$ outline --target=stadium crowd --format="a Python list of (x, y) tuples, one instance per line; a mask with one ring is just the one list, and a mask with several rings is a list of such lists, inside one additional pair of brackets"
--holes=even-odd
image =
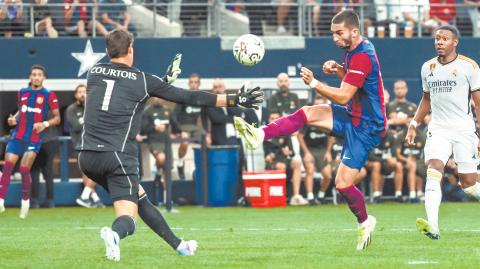
[[(240, 150), (238, 199), (243, 202), (242, 171), (252, 170), (246, 159), (253, 156), (257, 158), (256, 162), (266, 166), (255, 169), (276, 170), (284, 170), (288, 174), (289, 205), (315, 205), (333, 202), (327, 195), (336, 203), (336, 195), (332, 180), (340, 162), (343, 141), (313, 126), (308, 126), (292, 136), (276, 138), (264, 143), (263, 150), (255, 152), (246, 150), (233, 125), (234, 116), (244, 118), (247, 122), (260, 126), (295, 111), (307, 102), (314, 104), (328, 103), (326, 99), (319, 95), (313, 96), (312, 100), (301, 100), (295, 92), (290, 90), (290, 78), (285, 72), (277, 75), (277, 89), (271, 89), (272, 94), (259, 110), (236, 108), (202, 108), (170, 103), (158, 98), (151, 98), (143, 114), (141, 131), (137, 136), (138, 143), (146, 143), (155, 163), (154, 182), (160, 186), (164, 184), (164, 168), (167, 160), (166, 151), (167, 140), (173, 141), (178, 147), (178, 152), (174, 152), (172, 157), (176, 164), (176, 178), (181, 179), (190, 179), (190, 175), (185, 175), (185, 159), (191, 143), (198, 143), (204, 134), (208, 145), (238, 145)], [(424, 181), (426, 174), (423, 151), (427, 135), (428, 117), (421, 124), (415, 145), (411, 147), (404, 141), (406, 130), (417, 108), (415, 104), (407, 100), (408, 86), (404, 80), (398, 80), (394, 83), (392, 99), (388, 90), (385, 91), (385, 104), (389, 127), (382, 142), (371, 151), (367, 163), (356, 180), (372, 203), (379, 203), (386, 199), (402, 202), (418, 203), (424, 198)], [(75, 160), (77, 153), (75, 149), (79, 142), (83, 125), (83, 115), (86, 90), (86, 85), (78, 85), (74, 90), (72, 104), (60, 104), (63, 122), (57, 127), (47, 129), (42, 147), (32, 168), (32, 183), (31, 208), (39, 208), (39, 176), (41, 172), (46, 183), (47, 196), (42, 206), (53, 207), (53, 163), (59, 152), (58, 135), (71, 135), (70, 159)], [(454, 164), (451, 160), (446, 167), (445, 200), (464, 201), (470, 200), (459, 187)], [(95, 191), (95, 183), (82, 174), (85, 187), (76, 201), (79, 205), (87, 207), (104, 207)], [(191, 74), (188, 79), (189, 90), (198, 91), (201, 87), (201, 80), (199, 74)], [(213, 82), (211, 91), (218, 94), (227, 93), (227, 87), (222, 79), (217, 78)], [(14, 126), (9, 116), (8, 125)]]
[[(222, 4), (227, 9), (247, 16), (250, 33), (258, 35), (273, 35), (298, 34), (299, 16), (305, 16), (311, 22), (312, 36), (330, 36), (330, 19), (340, 10), (351, 8), (362, 14), (364, 33), (370, 37), (415, 37), (419, 30), (422, 35), (429, 35), (437, 27), (443, 25), (455, 25), (464, 36), (480, 36), (479, 2), (472, 0), (411, 0), (407, 1), (391, 0), (375, 0), (323, 1), (307, 0), (305, 4), (292, 0), (281, 0), (272, 5), (271, 1), (257, 0), (233, 1), (229, 0)], [(94, 34), (104, 36), (109, 30), (122, 28), (136, 34), (138, 29), (132, 21), (132, 13), (128, 7), (133, 4), (143, 5), (159, 15), (171, 19), (167, 1), (146, 1), (139, 3), (121, 0), (0, 0), (0, 31), (3, 37), (22, 36), (38, 36), (42, 37), (73, 36), (85, 37)], [(182, 36), (199, 36), (206, 35), (205, 30), (213, 9), (209, 8), (210, 2), (205, 0), (182, 0), (178, 20), (182, 27)], [(299, 5), (306, 5), (304, 14), (298, 13)], [(274, 28), (274, 30), (264, 33), (266, 28)], [(30, 25), (34, 25), (33, 33)]]

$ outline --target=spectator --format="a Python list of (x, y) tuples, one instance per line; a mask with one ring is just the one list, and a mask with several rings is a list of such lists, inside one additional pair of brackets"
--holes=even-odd
[(428, 0), (408, 0), (406, 1), (402, 1), (402, 11), (404, 22), (404, 26), (408, 26), (413, 28), (411, 29), (416, 29), (417, 25), (419, 25), (423, 28), (426, 28), (426, 32), (430, 33), (434, 26), (429, 18), (429, 14), (430, 6)]
[(131, 17), (127, 11), (127, 6), (123, 0), (100, 0), (100, 8), (99, 12), (101, 15), (102, 21), (108, 32), (114, 29), (123, 29), (128, 31), (135, 35), (136, 34), (136, 30), (135, 26), (131, 22)]
[(350, 7), (359, 14), (363, 13), (363, 32), (367, 34), (368, 28), (368, 27), (372, 26), (375, 22), (376, 20), (376, 16), (374, 6), (374, 0), (349, 0)]
[(269, 113), (277, 113), (281, 116), (285, 115), (290, 114), (296, 111), (300, 106), (298, 95), (294, 93), (291, 93), (289, 89), (290, 85), (290, 81), (289, 76), (285, 73), (280, 73), (277, 77), (277, 83), (278, 91), (274, 95), (270, 97), (268, 103)]
[[(75, 102), (69, 105), (66, 110), (65, 114), (67, 122), (70, 128), (70, 135), (72, 139), (72, 146), (76, 149), (79, 145), (81, 141), (81, 135), (83, 130), (84, 120), (84, 107), (87, 89), (85, 85), (80, 84), (74, 89), (74, 94)], [(84, 186), (84, 188), (80, 196), (76, 199), (76, 203), (81, 206), (88, 208), (104, 208), (104, 206), (95, 190), (96, 188), (96, 183), (92, 180), (82, 173), (82, 179)], [(75, 150), (75, 156), (77, 156), (79, 152)]]
[(322, 36), (331, 35), (330, 26), (330, 22), (334, 15), (346, 8), (349, 1), (341, 0), (343, 1), (331, 0), (311, 0), (307, 2), (313, 5), (313, 14), (312, 16), (314, 36)]
[[(162, 99), (153, 96), (149, 101), (150, 104), (146, 107), (143, 113), (142, 120), (141, 134), (147, 138), (150, 151), (155, 160), (156, 170), (156, 174), (154, 180), (156, 186), (164, 188), (165, 183), (162, 179), (162, 172), (165, 172), (167, 158), (166, 157), (166, 143), (170, 137), (170, 131), (169, 126), (172, 114), (171, 110), (162, 105)], [(155, 192), (155, 196), (157, 196), (157, 192)]]
[[(425, 180), (427, 176), (427, 167), (425, 161), (425, 156), (422, 148), (420, 156), (421, 157), (417, 157), (416, 162), (416, 181), (417, 199), (422, 202), (425, 198), (424, 193)], [(424, 142), (425, 145), (426, 141), (422, 139), (427, 137), (428, 125), (430, 121), (430, 115), (427, 115), (424, 119), (422, 123), (417, 127), (417, 133), (421, 133), (419, 142)], [(460, 192), (464, 193), (463, 191)]]
[(96, 32), (103, 36), (107, 35), (107, 30), (100, 21), (92, 19), (92, 10), (97, 8), (97, 3), (89, 0), (65, 0), (64, 11), (64, 24), (66, 32), (72, 34), (76, 34), (81, 37), (87, 37), (87, 30), (92, 31), (94, 24), (95, 26)]
[[(292, 196), (290, 200), (290, 205), (294, 206), (303, 205), (307, 205), (308, 201), (300, 194), (301, 174), (301, 160), (297, 159), (293, 159), (294, 153), (292, 145), (292, 137), (281, 137), (270, 140), (263, 143), (264, 147), (266, 167), (267, 170), (282, 170), (287, 172), (287, 175), (291, 174), (292, 190)], [(279, 117), (279, 113), (271, 113), (269, 120), (273, 121)]]
[[(216, 107), (211, 107), (206, 109), (207, 116), (210, 121), (211, 125), (211, 129), (210, 129), (212, 145), (241, 145), (241, 140), (237, 136), (236, 131), (233, 125), (233, 116), (243, 117), (243, 113), (241, 109), (234, 107), (222, 107), (224, 108)], [(220, 79), (216, 78), (213, 82), (213, 92), (217, 94), (225, 94), (226, 90), (224, 82)]]
[[(315, 171), (320, 171), (322, 176), (322, 180), (318, 196), (320, 203), (325, 203), (325, 193), (330, 185), (332, 178), (332, 169), (331, 164), (332, 160), (331, 147), (333, 145), (328, 146), (329, 134), (315, 126), (305, 126), (298, 136), (302, 152), (304, 166), (306, 171), (305, 182), (307, 193), (307, 199), (310, 205), (317, 205), (318, 203), (313, 194), (313, 186), (314, 184), (313, 179)], [(319, 105), (328, 101), (318, 94), (315, 99), (314, 105)]]
[(472, 33), (474, 37), (479, 37), (480, 35), (480, 0), (464, 0), (464, 3), (468, 6), (467, 10), (472, 24)]
[[(237, 107), (210, 107), (206, 109), (206, 115), (209, 120), (211, 126), (210, 129), (211, 139), (212, 145), (219, 146), (225, 145), (238, 146), (239, 151), (238, 176), (238, 181), (236, 193), (240, 204), (243, 204), (247, 201), (243, 198), (244, 192), (242, 174), (245, 161), (245, 158), (241, 140), (237, 135), (236, 131), (233, 124), (233, 117), (236, 116), (245, 118), (245, 114), (243, 110)], [(218, 78), (213, 81), (213, 93), (218, 94), (226, 94), (226, 88), (223, 80)]]
[(205, 25), (207, 17), (208, 1), (206, 0), (183, 0), (181, 8), (180, 19), (182, 22), (183, 27), (183, 31), (182, 36), (200, 36), (202, 28)]
[[(186, 105), (177, 104), (174, 110), (172, 119), (173, 123), (176, 128), (175, 133), (179, 134), (180, 138), (185, 139), (194, 138), (198, 138), (205, 133), (203, 128), (200, 123), (201, 109), (200, 107), (197, 107)], [(178, 158), (177, 169), (179, 178), (185, 179), (184, 164), (189, 145), (189, 141), (182, 141), (178, 150)], [(188, 82), (188, 86), (191, 91), (198, 91), (201, 83), (199, 75), (195, 73), (190, 75)]]
[(445, 25), (456, 25), (456, 14), (457, 16), (456, 7), (456, 0), (430, 0), (430, 10), (429, 15), (433, 29)]
[(25, 23), (23, 17), (23, 5), (22, 0), (0, 0), (1, 9), (0, 10), (0, 30), (6, 38), (11, 38), (15, 32), (15, 34), (23, 33), (25, 29)]
[[(285, 73), (280, 73), (277, 77), (277, 85), (278, 89), (277, 93), (270, 97), (269, 102), (269, 113), (276, 113), (281, 116), (293, 113), (300, 108), (300, 104), (299, 99), (297, 94), (290, 92), (290, 81), (289, 76)], [(291, 139), (293, 155), (292, 158), (294, 160), (292, 164), (296, 166), (299, 162), (301, 166), (302, 160), (300, 146), (299, 141), (297, 136), (298, 132), (292, 134), (292, 139)], [(291, 181), (295, 183), (297, 179)], [(295, 188), (298, 185), (294, 185)], [(300, 184), (298, 184), (299, 189)]]
[(33, 13), (35, 29), (35, 34), (41, 36), (47, 36), (51, 38), (58, 37), (58, 31), (53, 27), (52, 13), (47, 5), (47, 0), (35, 0), (35, 4)]
[(383, 192), (384, 180), (384, 176), (388, 175), (394, 172), (394, 178), (395, 198), (398, 202), (402, 202), (403, 174), (403, 168), (402, 163), (398, 162), (395, 156), (396, 153), (394, 147), (396, 143), (396, 138), (394, 134), (391, 130), (388, 130), (382, 141), (369, 153), (368, 160), (366, 164), (367, 169), (370, 171), (371, 180), (371, 184), (373, 191), (373, 202), (377, 203), (381, 202)]
[(294, 34), (296, 34), (298, 23), (298, 1), (294, 0), (277, 0), (276, 2), (277, 6), (276, 11), (276, 16), (277, 34), (282, 35), (287, 34), (288, 30), (294, 31)]
[(402, 162), (407, 172), (407, 180), (409, 192), (409, 202), (414, 203), (419, 202), (416, 191), (417, 185), (417, 161), (423, 159), (423, 149), (425, 145), (426, 141), (426, 132), (418, 131), (415, 140), (415, 145), (412, 147), (405, 141), (406, 131), (405, 129), (398, 133), (397, 139), (398, 139), (396, 152), (396, 156), (399, 161)]
[(376, 18), (377, 32), (378, 30), (378, 26), (382, 26), (385, 30), (384, 35), (389, 37), (390, 33), (390, 29), (389, 25), (393, 23), (397, 25), (397, 33), (399, 33), (401, 27), (405, 26), (404, 20), (404, 16), (402, 10), (402, 4), (401, 0), (374, 0)]
[[(54, 193), (53, 170), (53, 160), (59, 149), (59, 144), (58, 140), (59, 132), (57, 126), (45, 130), (45, 134), (42, 146), (34, 163), (33, 164), (31, 172), (32, 181), (31, 192), (31, 208), (39, 208), (39, 191), (40, 187), (39, 180), (40, 171), (46, 184), (46, 200), (42, 203), (42, 207), (47, 208), (51, 208), (55, 207), (54, 202)], [(51, 114), (50, 116), (47, 118), (51, 118)]]
[(409, 120), (412, 119), (416, 111), (417, 107), (414, 103), (408, 101), (406, 97), (408, 92), (408, 88), (407, 83), (403, 80), (397, 80), (394, 84), (395, 99), (389, 103), (387, 107), (388, 117), (388, 123), (391, 128), (396, 131), (406, 130), (408, 126)]
[(260, 35), (264, 35), (262, 21), (269, 19), (269, 16), (273, 16), (273, 10), (271, 6), (271, 1), (265, 0), (244, 0), (246, 5), (245, 6), (245, 10), (249, 19), (249, 30), (251, 34)]

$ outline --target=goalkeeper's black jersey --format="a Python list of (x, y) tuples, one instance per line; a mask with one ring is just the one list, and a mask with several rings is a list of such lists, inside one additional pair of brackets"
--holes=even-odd
[(135, 138), (141, 128), (141, 118), (145, 103), (150, 96), (159, 97), (176, 103), (206, 106), (214, 106), (216, 102), (216, 96), (205, 92), (196, 93), (170, 85), (156, 76), (139, 71), (138, 69), (115, 63), (104, 63), (96, 65), (90, 69), (87, 75), (87, 96), (85, 105), (84, 128), (79, 146), (81, 150), (96, 151), (114, 151), (137, 155), (137, 149)]

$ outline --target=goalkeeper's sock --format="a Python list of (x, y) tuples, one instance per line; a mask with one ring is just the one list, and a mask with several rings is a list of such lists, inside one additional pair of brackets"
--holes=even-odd
[(468, 187), (462, 190), (466, 193), (466, 194), (475, 198), (478, 200), (480, 200), (480, 183), (476, 182), (473, 186)]
[(112, 225), (112, 230), (116, 232), (118, 235), (120, 239), (126, 238), (125, 237), (133, 234), (135, 230), (136, 225), (134, 220), (131, 216), (127, 215), (123, 215), (117, 218), (116, 218)]
[(425, 191), (425, 207), (427, 215), (428, 222), (433, 229), (438, 230), (438, 220), (439, 208), (441, 203), (442, 197), (441, 185), (442, 173), (432, 168), (427, 168), (427, 175)]
[(265, 132), (264, 141), (280, 136), (284, 136), (289, 135), (301, 129), (307, 122), (307, 117), (303, 109), (299, 109), (292, 114), (282, 117), (268, 124), (261, 129)]
[(175, 251), (181, 242), (181, 239), (175, 236), (174, 234), (159, 211), (157, 210), (149, 200), (146, 194), (143, 194), (138, 201), (138, 211), (139, 215), (146, 224), (156, 233), (161, 237), (162, 237)]

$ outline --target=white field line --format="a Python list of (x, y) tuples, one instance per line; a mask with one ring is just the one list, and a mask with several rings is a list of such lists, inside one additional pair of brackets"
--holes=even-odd
[(438, 261), (424, 261), (418, 260), (420, 261), (408, 261), (407, 264), (410, 265), (418, 265), (433, 264), (438, 264)]
[[(293, 228), (279, 227), (271, 228), (249, 227), (240, 227), (208, 228), (186, 227), (171, 227), (172, 230), (197, 231), (212, 231), (216, 232), (223, 231), (228, 232), (232, 231), (237, 232), (264, 232), (268, 231), (275, 232), (289, 232), (287, 231), (309, 233), (313, 232), (317, 233), (320, 232), (328, 233), (343, 232), (353, 232), (358, 230), (354, 228), (336, 229), (319, 229)], [(67, 226), (51, 228), (33, 227), (4, 227), (0, 226), (0, 231), (25, 230), (25, 229), (32, 230), (41, 230), (62, 229), (69, 228), (77, 230), (97, 230), (101, 228), (101, 226), (81, 226), (69, 227)], [(375, 232), (416, 232), (416, 228), (380, 228)], [(459, 232), (480, 233), (480, 229), (442, 229), (441, 232)], [(147, 226), (143, 226), (139, 229), (149, 229)]]

